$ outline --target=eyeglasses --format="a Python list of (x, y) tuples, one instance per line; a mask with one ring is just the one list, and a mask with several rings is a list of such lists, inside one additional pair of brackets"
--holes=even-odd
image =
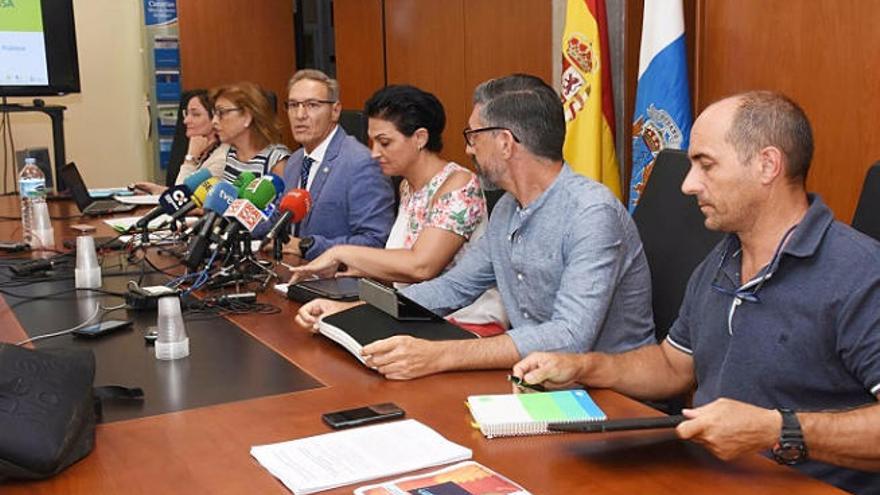
[(492, 126), (475, 129), (465, 128), (462, 132), (465, 141), (468, 145), (473, 147), (475, 145), (472, 140), (472, 136), (479, 133), (490, 131), (506, 131), (510, 133), (513, 138), (515, 142), (519, 143), (520, 141), (517, 137), (509, 128), (496, 126)]
[(283, 103), (284, 105), (289, 112), (293, 112), (300, 108), (305, 109), (307, 113), (315, 112), (322, 107), (322, 105), (337, 103), (333, 100), (316, 100), (312, 99), (303, 101), (289, 100)]
[(234, 107), (226, 108), (215, 107), (213, 110), (214, 115), (215, 115), (220, 119), (222, 119), (229, 113), (237, 111), (242, 111), (242, 108), (238, 107)]
[(742, 286), (732, 289), (721, 286), (719, 280), (729, 252), (729, 244), (725, 249), (722, 255), (714, 277), (710, 285), (712, 289), (722, 294), (744, 301), (754, 303), (760, 303), (760, 299), (757, 293), (762, 288), (766, 281), (772, 277), (779, 263), (782, 253), (783, 248), (797, 226), (797, 223), (784, 234), (782, 239), (775, 250), (770, 262), (767, 266), (767, 270), (757, 281), (753, 280)]

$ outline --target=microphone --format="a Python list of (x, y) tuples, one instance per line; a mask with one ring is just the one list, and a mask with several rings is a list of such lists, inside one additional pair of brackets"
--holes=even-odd
[[(135, 229), (142, 229), (148, 225), (150, 221), (156, 218), (163, 213), (173, 214), (185, 206), (195, 190), (203, 183), (212, 177), (211, 172), (206, 169), (202, 169), (191, 174), (184, 179), (183, 184), (175, 186), (165, 191), (160, 197), (160, 205), (152, 210), (135, 224)], [(170, 222), (163, 222), (163, 226)], [(191, 207), (187, 212), (195, 207)]]
[(297, 223), (303, 220), (310, 210), (311, 204), (310, 194), (307, 190), (298, 188), (290, 191), (281, 200), (278, 208), (282, 213), (281, 217), (277, 220), (261, 243), (261, 248), (273, 240), (284, 229), (286, 229), (290, 222)]
[(252, 172), (248, 171), (245, 171), (240, 173), (236, 179), (231, 183), (238, 190), (240, 194), (243, 189), (258, 177)]
[(173, 213), (187, 203), (191, 194), (190, 190), (183, 183), (170, 188), (160, 195), (159, 200), (159, 205), (154, 208), (136, 222), (129, 230), (138, 230), (146, 228), (150, 222), (157, 218), (164, 213)]
[(192, 241), (183, 260), (184, 265), (194, 271), (203, 261), (211, 241), (210, 234), (218, 217), (222, 217), (228, 207), (238, 196), (238, 192), (232, 184), (225, 182), (220, 182), (214, 186), (206, 197), (203, 206), (206, 211), (205, 217), (198, 233)]
[(242, 198), (251, 201), (257, 208), (262, 209), (274, 201), (277, 194), (277, 190), (273, 180), (269, 176), (264, 176), (248, 184), (240, 194)]
[(201, 169), (191, 174), (184, 179), (183, 183), (190, 191), (194, 191), (198, 186), (213, 176), (210, 171), (206, 169)]
[(265, 178), (266, 177), (270, 178), (275, 188), (276, 193), (276, 197), (279, 197), (283, 195), (286, 188), (285, 184), (282, 178), (277, 175), (273, 174), (266, 174)]
[(178, 221), (184, 216), (195, 208), (202, 207), (206, 198), (212, 189), (222, 182), (218, 178), (211, 176), (206, 180), (199, 184), (192, 190), (193, 192), (188, 202), (182, 206), (182, 207), (170, 214), (170, 219), (168, 223)]
[(249, 232), (253, 232), (259, 222), (269, 220), (262, 210), (272, 203), (276, 195), (276, 190), (274, 182), (270, 177), (265, 176), (251, 182), (241, 192), (233, 211), (228, 211), (224, 216), (228, 218), (234, 218), (239, 221), (230, 223), (223, 235), (224, 239), (228, 239), (241, 227), (245, 227)]

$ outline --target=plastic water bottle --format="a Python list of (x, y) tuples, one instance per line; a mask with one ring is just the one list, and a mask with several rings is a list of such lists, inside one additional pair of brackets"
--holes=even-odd
[(36, 164), (36, 159), (32, 157), (27, 157), (19, 176), (19, 189), (21, 201), (22, 229), (24, 242), (35, 248), (40, 247), (48, 247), (54, 245), (54, 235), (48, 216), (48, 209), (45, 199), (46, 195), (45, 176), (41, 170)]

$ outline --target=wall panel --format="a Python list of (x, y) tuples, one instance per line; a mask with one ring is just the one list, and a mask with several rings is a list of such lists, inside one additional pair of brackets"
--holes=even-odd
[[(289, 0), (262, 0), (255, 2), (245, 2), (238, 0), (178, 0), (182, 80), (185, 88), (206, 88), (245, 80), (253, 82), (276, 93), (282, 102), (286, 97), (286, 85), (295, 68), (294, 30), (293, 23), (293, 2)], [(279, 116), (284, 126), (284, 140), (289, 145), (293, 144), (285, 114), (279, 104)]]
[(340, 83), (342, 104), (345, 109), (362, 109), (365, 101), (377, 90), (385, 85), (385, 74), (382, 0), (334, 0), (334, 28), (336, 51), (337, 79)]
[(847, 222), (851, 219), (865, 173), (869, 165), (880, 158), (880, 134), (877, 130), (877, 117), (880, 112), (880, 29), (880, 15), (875, 2), (863, 0), (823, 0), (801, 1), (777, 0), (699, 0), (699, 42), (697, 84), (697, 106), (700, 110), (720, 97), (751, 89), (778, 90), (790, 96), (802, 106), (812, 121), (816, 148), (812, 167), (808, 180), (808, 188), (821, 194), (840, 220)]
[(465, 56), (464, 98), (465, 118), (469, 117), (472, 107), (471, 98), (473, 90), (478, 84), (486, 80), (515, 73), (524, 73), (536, 75), (552, 86), (554, 68), (552, 64), (552, 2), (544, 0), (465, 0)]
[(388, 84), (412, 84), (435, 94), (443, 103), (447, 116), (446, 130), (443, 135), (444, 147), (443, 156), (464, 165), (470, 162), (464, 152), (464, 142), (460, 131), (466, 124), (467, 116), (464, 103), (470, 93), (465, 83), (464, 0), (446, 0), (439, 2), (416, 0), (385, 0), (386, 56)]

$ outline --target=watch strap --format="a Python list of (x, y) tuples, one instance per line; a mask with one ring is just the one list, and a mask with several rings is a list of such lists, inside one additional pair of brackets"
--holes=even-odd
[(807, 449), (804, 441), (803, 432), (795, 411), (785, 408), (780, 408), (779, 411), (782, 417), (782, 424), (779, 442), (773, 447), (772, 452), (773, 456), (778, 463), (788, 465), (796, 465), (807, 459)]

